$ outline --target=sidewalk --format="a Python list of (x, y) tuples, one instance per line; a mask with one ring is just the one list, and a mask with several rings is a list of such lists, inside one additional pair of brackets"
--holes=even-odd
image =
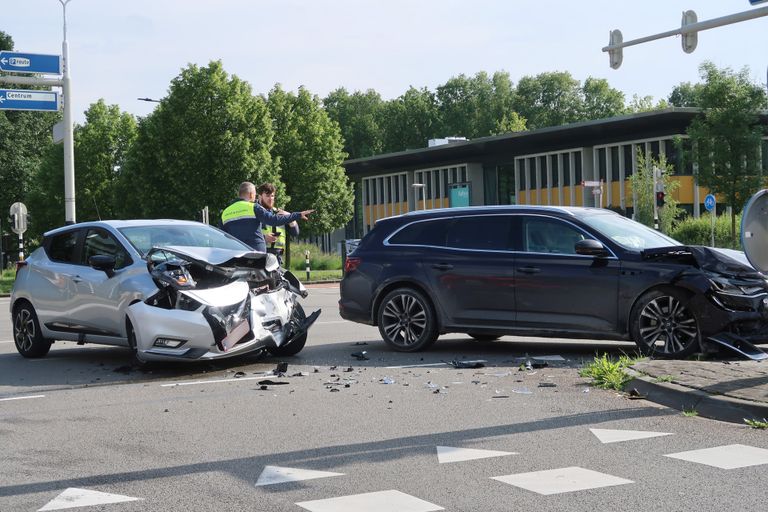
[(647, 396), (647, 400), (680, 410), (695, 410), (700, 416), (725, 421), (743, 424), (745, 419), (765, 420), (768, 416), (768, 361), (759, 362), (749, 360), (715, 361), (665, 360), (646, 360), (633, 365), (630, 373), (634, 378), (625, 389), (630, 390), (636, 389), (639, 394)]

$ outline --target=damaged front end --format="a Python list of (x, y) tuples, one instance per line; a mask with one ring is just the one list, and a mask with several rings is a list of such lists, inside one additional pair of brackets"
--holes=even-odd
[(128, 316), (134, 330), (137, 358), (144, 360), (193, 359), (217, 359), (261, 350), (278, 351), (290, 347), (293, 355), (303, 348), (309, 327), (319, 314), (318, 310), (308, 321), (298, 300), (307, 294), (303, 286), (290, 272), (281, 270), (274, 255), (252, 252), (242, 252), (220, 249), (172, 246), (151, 249), (147, 255), (148, 269), (158, 291), (143, 302), (138, 302), (128, 307)]
[(643, 258), (659, 262), (671, 262), (684, 264), (679, 273), (675, 275), (670, 284), (693, 292), (687, 304), (695, 314), (698, 320), (703, 352), (712, 351), (715, 347), (724, 346), (749, 357), (757, 353), (751, 347), (755, 344), (768, 342), (768, 279), (750, 265), (744, 254), (738, 251), (700, 246), (677, 246), (643, 251)]

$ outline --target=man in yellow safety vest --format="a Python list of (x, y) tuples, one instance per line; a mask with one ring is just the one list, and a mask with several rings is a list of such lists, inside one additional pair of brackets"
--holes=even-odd
[[(289, 234), (293, 237), (299, 236), (299, 228), (298, 223), (294, 220), (287, 224), (278, 226), (262, 223), (261, 229), (267, 246), (267, 252), (271, 253), (276, 255), (281, 264), (288, 248), (289, 243), (287, 239), (286, 226)], [(276, 187), (270, 183), (264, 183), (257, 188), (257, 201), (264, 209), (277, 215), (286, 215), (289, 213), (275, 206)]]

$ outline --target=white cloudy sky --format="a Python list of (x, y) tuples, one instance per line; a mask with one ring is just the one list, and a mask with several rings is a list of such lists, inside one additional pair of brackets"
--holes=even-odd
[[(291, 90), (302, 85), (321, 97), (341, 85), (351, 90), (374, 88), (386, 99), (401, 95), (410, 85), (432, 89), (459, 73), (509, 71), (515, 84), (520, 77), (548, 71), (568, 71), (580, 81), (590, 76), (605, 78), (630, 98), (634, 94), (665, 98), (676, 84), (685, 81), (698, 81), (698, 65), (706, 59), (737, 70), (749, 65), (754, 80), (765, 84), (768, 61), (768, 17), (701, 32), (697, 50), (692, 54), (682, 53), (679, 38), (667, 38), (626, 49), (622, 68), (612, 71), (601, 48), (607, 44), (609, 30), (619, 28), (627, 40), (679, 28), (682, 10), (694, 9), (700, 21), (754, 9), (747, 0), (381, 0), (71, 0), (66, 9), (75, 105), (75, 119), (82, 122), (84, 109), (100, 98), (136, 115), (147, 115), (155, 104), (137, 101), (138, 97), (160, 98), (166, 95), (169, 83), (189, 62), (201, 65), (221, 59), (226, 70), (248, 81), (256, 93), (266, 93), (276, 82)], [(13, 37), (18, 51), (36, 53), (60, 53), (62, 34), (62, 9), (58, 0), (0, 0), (0, 29)]]

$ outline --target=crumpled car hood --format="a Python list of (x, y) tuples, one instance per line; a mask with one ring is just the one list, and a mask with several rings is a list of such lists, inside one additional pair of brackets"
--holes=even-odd
[(260, 269), (264, 269), (267, 261), (267, 254), (253, 251), (243, 250), (235, 250), (207, 247), (181, 246), (163, 246), (158, 248), (199, 264), (203, 265), (226, 266), (242, 266)]
[(703, 270), (727, 276), (746, 278), (764, 279), (765, 277), (751, 266), (743, 252), (729, 249), (713, 248), (702, 246), (672, 246), (643, 250), (641, 254), (644, 259), (692, 265)]

